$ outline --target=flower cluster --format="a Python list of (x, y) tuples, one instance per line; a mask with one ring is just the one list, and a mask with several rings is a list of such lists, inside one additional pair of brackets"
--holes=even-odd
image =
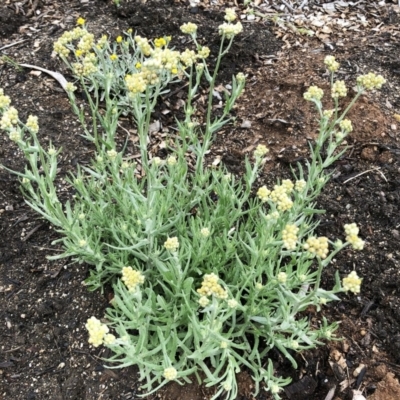
[(13, 107), (9, 107), (3, 114), (3, 115), (0, 121), (0, 128), (6, 130), (11, 128), (18, 123), (18, 111)]
[(326, 258), (328, 254), (328, 239), (325, 237), (311, 237), (307, 239), (306, 244), (303, 245), (303, 248), (309, 252), (318, 256), (322, 259)]
[(324, 93), (323, 90), (316, 86), (310, 86), (308, 90), (303, 94), (304, 99), (308, 101), (314, 101), (312, 100), (320, 101), (322, 98)]
[[(70, 53), (70, 49), (67, 47), (72, 41), (81, 39), (88, 34), (87, 30), (78, 26), (72, 30), (64, 32), (62, 36), (54, 43), (53, 48), (54, 52), (58, 54), (63, 57), (67, 57)], [(91, 36), (82, 40), (81, 45), (78, 49), (83, 52), (83, 49), (86, 49), (89, 43)], [(80, 25), (78, 18), (78, 25)]]
[(357, 271), (353, 271), (345, 278), (343, 278), (343, 290), (348, 291), (350, 291), (356, 294), (360, 293), (362, 278), (359, 278), (356, 272)]
[(138, 35), (134, 37), (134, 39), (139, 48), (143, 55), (148, 56), (150, 56), (152, 49), (147, 38), (144, 38)]
[(176, 379), (177, 375), (177, 370), (173, 367), (169, 367), (165, 369), (163, 374), (164, 378), (168, 380), (172, 380)]
[(191, 22), (190, 22), (183, 24), (180, 28), (181, 32), (185, 34), (189, 34), (192, 35), (196, 33), (198, 28), (197, 25)]
[(352, 123), (349, 119), (342, 119), (344, 120), (340, 121), (339, 125), (342, 130), (347, 133), (351, 132), (353, 130)]
[(228, 7), (225, 11), (225, 20), (229, 22), (221, 24), (218, 28), (219, 30), (219, 34), (224, 36), (228, 39), (231, 39), (235, 36), (242, 32), (243, 28), (242, 24), (238, 21), (236, 24), (230, 23), (232, 22), (236, 19), (236, 15), (234, 9)]
[(297, 238), (297, 234), (299, 230), (299, 229), (296, 225), (292, 224), (287, 224), (283, 230), (282, 233), (282, 239), (284, 243), (284, 246), (289, 250), (293, 250), (296, 248)]
[(204, 229), (203, 227), (200, 231), (201, 236), (205, 238), (209, 237), (210, 235), (210, 231), (206, 226)]
[(26, 127), (31, 130), (30, 131), (34, 133), (38, 133), (39, 129), (38, 121), (38, 117), (36, 116), (29, 115), (28, 120), (27, 118)]
[(143, 274), (139, 271), (131, 269), (133, 268), (129, 266), (127, 267), (123, 267), (122, 270), (122, 281), (123, 281), (130, 292), (135, 292), (138, 286), (139, 285), (144, 283), (145, 278)]
[(345, 224), (344, 227), (346, 235), (346, 241), (350, 243), (355, 250), (362, 250), (364, 247), (365, 242), (360, 238), (358, 237), (359, 229), (355, 223), (350, 223), (352, 224)]
[(279, 283), (284, 284), (287, 282), (287, 273), (283, 272), (279, 272), (277, 276), (277, 279)]
[(331, 90), (332, 98), (336, 99), (340, 97), (346, 97), (347, 93), (347, 89), (344, 81), (343, 80), (339, 80), (335, 82), (334, 82)]
[(0, 110), (6, 108), (4, 107), (8, 107), (10, 105), (11, 101), (9, 96), (4, 95), (4, 93), (3, 89), (0, 89)]
[(234, 9), (232, 8), (226, 8), (225, 11), (225, 15), (224, 19), (229, 22), (233, 22), (237, 17)]
[(177, 237), (170, 237), (172, 238), (168, 238), (164, 243), (164, 247), (169, 251), (174, 252), (179, 248), (179, 242)]
[(294, 187), (297, 192), (301, 192), (306, 188), (307, 184), (308, 183), (304, 180), (302, 179), (295, 181), (295, 185)]
[(73, 72), (78, 76), (86, 77), (96, 72), (97, 70), (97, 63), (98, 61), (96, 55), (92, 52), (88, 52), (85, 56), (81, 61), (82, 62), (77, 62), (72, 64)]
[(386, 81), (381, 75), (377, 75), (373, 73), (367, 73), (369, 74), (359, 76), (357, 79), (357, 83), (361, 86), (367, 90), (380, 89), (385, 82), (386, 84)]
[(107, 345), (112, 344), (115, 340), (115, 336), (108, 333), (109, 329), (106, 325), (101, 323), (98, 319), (93, 316), (87, 321), (85, 326), (89, 334), (89, 338), (88, 342), (95, 347), (99, 347), (102, 343)]
[(334, 56), (329, 55), (325, 57), (324, 62), (330, 72), (336, 72), (339, 68), (340, 64), (336, 61)]
[[(274, 188), (270, 194), (270, 198), (276, 205), (278, 210), (280, 211), (284, 211), (288, 210), (293, 206), (293, 202), (289, 196), (288, 193), (290, 193), (293, 187), (293, 184), (289, 181), (290, 183), (283, 181), (281, 185), (275, 185)], [(290, 186), (291, 183), (291, 188)]]
[(265, 202), (269, 200), (269, 196), (271, 192), (265, 185), (261, 187), (260, 187), (257, 192), (257, 195), (262, 202)]
[(323, 116), (327, 118), (328, 119), (330, 119), (332, 117), (335, 110), (331, 109), (327, 109), (329, 110), (324, 110), (323, 112)]
[(147, 86), (147, 82), (142, 75), (143, 74), (137, 73), (136, 74), (130, 75), (129, 74), (125, 76), (125, 83), (127, 88), (132, 94), (141, 93), (145, 91)]
[(201, 296), (205, 296), (205, 297), (213, 295), (220, 299), (226, 299), (228, 295), (228, 294), (222, 287), (218, 282), (219, 279), (217, 275), (213, 273), (209, 274), (206, 274), (204, 277), (201, 288), (197, 289), (197, 291)]
[(254, 152), (254, 156), (257, 158), (260, 158), (266, 155), (269, 151), (269, 149), (264, 145), (258, 145), (255, 150)]
[(187, 67), (189, 67), (193, 65), (197, 58), (197, 54), (192, 50), (186, 49), (185, 51), (180, 54), (180, 61)]
[(241, 23), (237, 22), (236, 24), (224, 23), (219, 26), (219, 33), (220, 35), (224, 35), (226, 38), (231, 39), (243, 31), (243, 27)]

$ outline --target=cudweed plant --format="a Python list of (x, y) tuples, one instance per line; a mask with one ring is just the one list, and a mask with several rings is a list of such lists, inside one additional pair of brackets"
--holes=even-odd
[[(206, 59), (210, 51), (196, 42), (197, 26), (191, 23), (183, 24), (181, 30), (193, 39), (195, 50), (176, 51), (168, 48), (171, 38), (164, 37), (153, 40), (132, 35), (130, 31), (112, 41), (104, 36), (98, 40), (87, 30), (84, 19), (79, 19), (77, 28), (64, 34), (53, 47), (77, 78), (67, 86), (72, 108), (81, 122), (87, 139), (93, 143), (96, 153), (90, 167), (81, 166), (69, 180), (76, 193), (72, 202), (60, 203), (56, 184), (59, 150), (53, 147), (43, 148), (38, 139), (38, 119), (32, 115), (23, 123), (9, 97), (0, 89), (0, 126), (18, 146), (26, 157), (27, 165), (23, 172), (11, 171), (20, 177), (22, 190), (29, 205), (53, 224), (60, 233), (64, 253), (51, 259), (70, 257), (93, 266), (85, 285), (92, 290), (102, 288), (105, 283), (113, 284), (114, 297), (104, 319), (90, 318), (86, 325), (91, 346), (107, 346), (114, 353), (106, 362), (113, 367), (138, 366), (143, 389), (150, 394), (174, 379), (182, 385), (194, 376), (216, 389), (213, 400), (224, 393), (229, 400), (237, 397), (236, 374), (245, 368), (252, 374), (258, 393), (261, 381), (277, 400), (281, 389), (290, 380), (276, 376), (268, 352), (275, 347), (296, 367), (295, 353), (333, 339), (337, 323), (329, 324), (324, 318), (319, 325), (311, 325), (301, 312), (311, 305), (318, 307), (338, 299), (337, 294), (347, 290), (359, 294), (361, 281), (355, 270), (341, 282), (337, 274), (335, 286), (329, 290), (320, 287), (322, 271), (340, 250), (348, 246), (360, 251), (365, 246), (355, 223), (345, 225), (345, 241), (316, 236), (314, 215), (323, 211), (315, 209), (314, 201), (331, 176), (325, 170), (345, 152), (342, 142), (353, 129), (345, 114), (365, 90), (379, 89), (384, 82), (382, 77), (370, 74), (358, 78), (356, 95), (344, 112), (339, 112), (338, 99), (348, 93), (344, 83), (333, 78), (339, 64), (330, 56), (324, 60), (332, 76), (333, 110), (324, 110), (322, 104), (323, 91), (312, 85), (304, 95), (305, 99), (314, 103), (320, 118), (319, 134), (305, 171), (300, 167), (293, 180), (283, 180), (271, 188), (254, 186), (268, 150), (265, 145), (259, 145), (251, 158), (247, 159), (244, 176), (238, 179), (223, 168), (212, 169), (205, 167), (204, 158), (215, 132), (232, 119), (229, 114), (245, 84), (245, 75), (235, 76), (221, 116), (212, 116), (212, 94), (221, 60), (242, 28), (232, 10), (227, 9), (225, 23), (220, 26), (221, 44), (213, 74), (209, 71)], [(173, 81), (188, 79), (188, 88), (184, 121), (176, 121), (179, 132), (166, 159), (151, 157), (147, 149), (151, 116), (159, 96)], [(139, 139), (141, 174), (127, 156), (125, 148), (117, 148), (115, 138), (120, 114), (130, 114), (135, 122)], [(209, 85), (208, 109), (201, 126), (194, 122), (195, 107), (192, 102), (203, 77)], [(88, 119), (73, 94), (78, 84), (87, 95), (91, 115)], [(197, 161), (189, 168), (187, 155)]]

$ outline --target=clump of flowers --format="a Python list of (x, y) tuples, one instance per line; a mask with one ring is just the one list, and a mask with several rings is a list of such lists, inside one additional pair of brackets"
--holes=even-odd
[(115, 341), (115, 335), (109, 334), (109, 330), (108, 326), (102, 323), (96, 318), (93, 315), (87, 322), (85, 326), (88, 331), (89, 335), (89, 343), (96, 347), (97, 347), (103, 344), (110, 345)]
[(10, 97), (5, 95), (4, 94), (4, 90), (2, 89), (0, 89), (0, 110), (5, 108), (9, 106), (11, 102)]
[(235, 24), (231, 23), (232, 22), (236, 19), (236, 15), (233, 9), (229, 8), (228, 8), (224, 11), (226, 12), (225, 19), (229, 22), (221, 24), (218, 29), (219, 29), (219, 33), (220, 35), (224, 35), (227, 39), (233, 39), (233, 37), (237, 35), (243, 31), (243, 27), (241, 23), (239, 21)]
[[(346, 243), (337, 241), (328, 255), (328, 239), (314, 236), (316, 226), (314, 201), (329, 178), (325, 171), (343, 154), (338, 141), (332, 140), (339, 125), (342, 137), (349, 133), (351, 126), (345, 117), (352, 104), (341, 112), (337, 100), (346, 93), (338, 82), (334, 84), (334, 111), (324, 114), (321, 102), (323, 92), (318, 88), (310, 89), (305, 97), (313, 101), (320, 116), (320, 130), (305, 169), (300, 166), (295, 181), (284, 179), (270, 191), (266, 186), (255, 187), (267, 148), (261, 144), (247, 161), (243, 176), (238, 180), (221, 165), (210, 169), (204, 161), (216, 132), (233, 119), (230, 113), (245, 84), (245, 75), (241, 73), (234, 77), (218, 117), (213, 116), (213, 94), (221, 58), (230, 48), (233, 38), (242, 28), (241, 23), (233, 24), (235, 13), (227, 10), (224, 25), (220, 26), (221, 50), (217, 55), (216, 67), (211, 69), (205, 59), (210, 51), (196, 41), (197, 26), (185, 23), (182, 30), (191, 35), (194, 48), (180, 53), (168, 48), (171, 39), (167, 36), (149, 39), (133, 35), (130, 29), (111, 42), (104, 34), (98, 41), (86, 29), (84, 20), (79, 20), (77, 27), (61, 36), (53, 50), (64, 60), (76, 79), (67, 89), (72, 108), (82, 125), (87, 140), (94, 145), (93, 160), (76, 171), (69, 180), (75, 194), (64, 206), (58, 196), (57, 178), (59, 150), (51, 145), (41, 146), (36, 134), (39, 127), (36, 117), (29, 117), (25, 125), (18, 118), (18, 113), (0, 88), (0, 124), (26, 157), (27, 167), (18, 174), (29, 205), (55, 226), (62, 236), (65, 253), (56, 257), (72, 257), (93, 266), (85, 283), (92, 290), (112, 285), (114, 296), (104, 324), (92, 316), (86, 324), (92, 346), (107, 345), (114, 353), (107, 361), (122, 366), (137, 365), (143, 389), (152, 392), (175, 378), (188, 383), (188, 375), (204, 376), (206, 385), (216, 385), (215, 398), (224, 395), (230, 400), (236, 399), (238, 394), (235, 373), (244, 366), (251, 371), (257, 392), (262, 381), (276, 400), (282, 387), (290, 381), (278, 376), (270, 359), (265, 366), (269, 351), (277, 347), (296, 369), (297, 365), (290, 350), (317, 346), (320, 338), (332, 339), (337, 324), (322, 319), (320, 326), (312, 326), (301, 314), (311, 305), (319, 306), (345, 290), (359, 293), (361, 281), (357, 274), (351, 274), (329, 290), (320, 288), (322, 271), (337, 252), (350, 245), (359, 250), (364, 246), (356, 224), (345, 225)], [(159, 98), (168, 88), (169, 83), (187, 79), (188, 90), (181, 120), (176, 119), (176, 133), (166, 140), (169, 156), (163, 161), (149, 148), (152, 116)], [(133, 167), (129, 146), (120, 146), (118, 124), (120, 115), (131, 117), (137, 131), (138, 168)], [(194, 99), (205, 81), (209, 83), (209, 96), (204, 119), (198, 122)], [(88, 99), (89, 119), (76, 101), (74, 92), (79, 85)], [(355, 99), (372, 83), (362, 78)], [(333, 75), (336, 65), (331, 58), (328, 67)], [(382, 79), (375, 79), (374, 87), (378, 87)], [(115, 336), (109, 333), (109, 326), (115, 330)]]
[(260, 158), (265, 156), (269, 151), (269, 149), (264, 145), (258, 145), (255, 150), (254, 152), (254, 156), (257, 158)]
[(307, 182), (303, 179), (301, 179), (296, 181), (294, 187), (297, 192), (303, 192), (307, 185)]
[(179, 248), (179, 242), (177, 237), (169, 237), (164, 243), (164, 247), (169, 251), (174, 252)]
[(318, 256), (322, 259), (324, 259), (327, 257), (329, 250), (328, 238), (324, 237), (309, 237), (303, 247), (303, 248), (309, 252)]
[(358, 237), (359, 231), (359, 229), (355, 223), (350, 223), (352, 224), (345, 224), (344, 227), (346, 235), (346, 241), (350, 243), (355, 250), (362, 250), (364, 247), (365, 242), (360, 238)]
[(332, 95), (332, 98), (336, 99), (342, 97), (346, 97), (347, 93), (347, 89), (344, 81), (342, 80), (338, 80), (333, 83), (331, 91)]
[(182, 32), (183, 33), (192, 35), (196, 33), (198, 28), (196, 24), (189, 22), (190, 23), (186, 23), (181, 26), (180, 29)]
[(174, 380), (176, 379), (178, 374), (176, 369), (172, 367), (169, 367), (165, 369), (163, 374), (164, 378), (168, 380), (169, 381)]
[(264, 202), (268, 201), (269, 197), (269, 196), (271, 192), (266, 186), (263, 186), (258, 189), (257, 194), (258, 198), (263, 202)]
[(323, 96), (324, 93), (323, 90), (316, 86), (310, 86), (308, 90), (305, 92), (303, 96), (305, 100), (309, 101), (316, 100), (321, 100)]
[(351, 132), (353, 130), (352, 123), (349, 119), (343, 119), (339, 124), (340, 128), (347, 133)]
[(381, 89), (382, 85), (386, 83), (386, 81), (381, 75), (377, 75), (373, 73), (367, 73), (369, 74), (359, 76), (357, 79), (357, 84), (361, 86), (363, 88), (367, 90)]
[(219, 278), (216, 274), (212, 273), (211, 274), (207, 274), (205, 275), (203, 280), (202, 285), (197, 291), (201, 296), (206, 296), (206, 297), (214, 295), (217, 298), (222, 299), (226, 299), (228, 296), (228, 294), (222, 287), (218, 282)]
[(335, 72), (339, 69), (340, 65), (336, 60), (334, 56), (329, 55), (325, 57), (324, 62), (330, 72)]
[(346, 291), (350, 291), (356, 294), (360, 293), (361, 287), (362, 279), (358, 277), (356, 271), (352, 271), (346, 278), (343, 278), (343, 290)]
[(287, 183), (283, 183), (280, 185), (275, 185), (269, 196), (270, 200), (275, 203), (278, 210), (279, 211), (284, 211), (288, 210), (293, 206), (293, 202), (291, 198), (289, 197), (288, 193), (290, 193), (291, 189), (290, 187), (291, 185)]
[(123, 267), (122, 270), (122, 280), (125, 284), (130, 292), (135, 292), (140, 284), (143, 284), (145, 279), (144, 275), (139, 271), (133, 270), (132, 267)]
[(296, 248), (297, 240), (297, 234), (299, 230), (299, 229), (296, 225), (292, 224), (287, 224), (283, 230), (282, 233), (282, 239), (284, 243), (284, 246), (289, 250), (293, 250)]

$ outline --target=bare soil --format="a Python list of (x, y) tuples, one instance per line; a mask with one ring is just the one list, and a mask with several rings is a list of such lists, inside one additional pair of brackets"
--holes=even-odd
[[(399, 146), (400, 114), (400, 67), (399, 8), (389, 1), (369, 10), (370, 2), (356, 2), (368, 6), (363, 15), (375, 24), (352, 30), (331, 31), (330, 35), (309, 37), (275, 24), (272, 19), (246, 17), (243, 2), (207, 1), (191, 6), (189, 2), (168, 0), (126, 1), (117, 9), (111, 1), (89, 0), (3, 0), (0, 6), (0, 55), (6, 55), (17, 63), (27, 63), (68, 74), (57, 58), (52, 57), (52, 43), (81, 16), (87, 19), (91, 31), (115, 37), (123, 30), (134, 28), (138, 34), (152, 38), (171, 34), (178, 49), (188, 45), (178, 29), (183, 22), (193, 21), (199, 25), (200, 40), (210, 46), (215, 57), (219, 41), (216, 27), (222, 22), (224, 6), (235, 6), (244, 17), (244, 31), (236, 40), (231, 52), (222, 65), (219, 90), (228, 83), (232, 74), (242, 71), (249, 75), (246, 91), (237, 104), (235, 123), (217, 134), (208, 163), (223, 163), (235, 174), (241, 174), (245, 157), (260, 143), (267, 144), (272, 151), (258, 182), (271, 185), (279, 178), (290, 177), (290, 168), (308, 157), (309, 147), (317, 133), (316, 113), (302, 96), (308, 85), (317, 84), (328, 92), (327, 74), (323, 66), (323, 57), (332, 53), (342, 64), (338, 75), (352, 88), (358, 74), (372, 71), (382, 74), (388, 82), (381, 91), (363, 96), (350, 113), (355, 130), (347, 140), (348, 150), (334, 165), (334, 177), (318, 199), (318, 207), (327, 211), (320, 218), (318, 233), (334, 239), (343, 236), (343, 224), (355, 221), (367, 246), (362, 252), (343, 251), (325, 271), (323, 285), (330, 288), (337, 269), (342, 277), (355, 268), (364, 279), (360, 296), (343, 295), (340, 302), (328, 304), (320, 314), (311, 308), (308, 312), (311, 324), (318, 324), (322, 317), (341, 323), (337, 336), (343, 339), (297, 355), (299, 369), (293, 370), (279, 352), (271, 352), (277, 375), (292, 376), (293, 382), (281, 396), (285, 399), (351, 399), (355, 388), (370, 400), (400, 400), (400, 266), (400, 150)], [(0, 398), (16, 400), (136, 399), (140, 391), (135, 369), (110, 370), (104, 367), (101, 357), (107, 356), (104, 349), (89, 348), (84, 324), (91, 315), (102, 316), (109, 300), (100, 293), (89, 293), (82, 283), (88, 275), (88, 266), (71, 264), (69, 259), (50, 263), (45, 257), (61, 251), (50, 243), (58, 237), (56, 232), (24, 203), (16, 177), (0, 169), (0, 327)], [(11, 97), (23, 120), (30, 114), (39, 116), (41, 140), (63, 148), (60, 173), (63, 177), (79, 163), (88, 163), (93, 150), (80, 136), (79, 126), (70, 109), (66, 94), (52, 77), (2, 61), (0, 65), (0, 86)], [(173, 124), (170, 114), (181, 112), (181, 97), (185, 90), (178, 88), (161, 102), (154, 118), (163, 127), (150, 150), (162, 156), (162, 136)], [(211, 398), (212, 390), (194, 383), (183, 387), (172, 383), (155, 396), (167, 400), (198, 400)], [(15, 169), (23, 169), (24, 161), (14, 145), (3, 134), (0, 138), (0, 163)], [(300, 1), (272, 2), (255, 1), (256, 6), (293, 4), (289, 13), (323, 11), (324, 1), (312, 1), (301, 11)], [(245, 370), (239, 374), (240, 400), (252, 399), (252, 380)], [(348, 3), (336, 18), (355, 20), (360, 11)], [(257, 399), (271, 399), (265, 391)], [(200, 95), (197, 106), (200, 113), (203, 99)]]

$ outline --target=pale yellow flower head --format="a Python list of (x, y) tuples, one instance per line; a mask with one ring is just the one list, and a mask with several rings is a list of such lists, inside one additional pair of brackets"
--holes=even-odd
[(324, 93), (323, 90), (316, 86), (310, 86), (308, 90), (303, 94), (304, 99), (308, 101), (316, 100), (319, 101), (322, 99)]
[(125, 79), (125, 83), (127, 88), (130, 92), (134, 94), (143, 92), (146, 90), (147, 84), (146, 80), (144, 78), (142, 73), (137, 73), (130, 75), (126, 75)]
[(77, 88), (73, 83), (69, 82), (67, 82), (65, 86), (65, 90), (69, 93), (72, 93), (77, 90)]
[(0, 89), (0, 109), (2, 109), (9, 106), (11, 104), (11, 100), (9, 96), (4, 95), (4, 93), (3, 89)]
[(176, 379), (178, 374), (176, 369), (172, 367), (169, 367), (165, 369), (163, 375), (165, 379), (170, 380), (174, 380)]
[(346, 241), (350, 243), (355, 250), (362, 250), (364, 247), (365, 243), (362, 239), (358, 237), (359, 229), (355, 223), (350, 223), (352, 224), (345, 224), (344, 227), (346, 235)]
[(135, 292), (140, 284), (143, 284), (145, 279), (144, 275), (139, 271), (132, 269), (133, 268), (129, 266), (127, 267), (123, 267), (122, 270), (122, 281), (123, 281), (130, 292)]
[(210, 235), (210, 230), (206, 227), (205, 227), (201, 229), (200, 232), (201, 236), (205, 238), (209, 237)]
[(187, 34), (194, 34), (196, 33), (198, 28), (197, 25), (191, 22), (189, 22), (182, 25), (181, 25), (180, 29), (182, 33)]
[(254, 156), (257, 158), (260, 158), (266, 155), (269, 151), (269, 150), (265, 145), (261, 144), (257, 146), (254, 152)]
[(205, 296), (201, 296), (198, 301), (199, 305), (204, 308), (209, 304), (210, 300)]
[(169, 166), (173, 166), (177, 164), (177, 160), (175, 156), (169, 156), (167, 159), (167, 163)]
[(227, 301), (228, 307), (233, 309), (237, 308), (239, 304), (236, 299), (230, 299)]
[(331, 91), (332, 98), (335, 98), (346, 97), (347, 93), (347, 89), (344, 81), (342, 80), (338, 80), (333, 83)]
[(277, 279), (279, 283), (284, 284), (287, 282), (287, 273), (283, 272), (279, 272), (277, 276)]
[(202, 46), (200, 50), (198, 50), (198, 57), (203, 58), (207, 58), (209, 56), (210, 52), (210, 48), (206, 46)]
[(269, 196), (271, 192), (272, 191), (268, 190), (266, 186), (263, 186), (258, 189), (257, 194), (258, 198), (263, 202), (264, 202), (268, 201), (269, 197)]
[(334, 56), (329, 55), (325, 57), (324, 62), (330, 72), (336, 72), (339, 68), (340, 64), (336, 61)]
[(299, 230), (299, 229), (296, 225), (292, 224), (287, 224), (283, 230), (282, 233), (282, 239), (284, 243), (284, 246), (289, 250), (293, 250), (296, 248), (297, 240), (297, 234)]
[(246, 78), (245, 74), (241, 72), (240, 72), (236, 75), (236, 79), (238, 83), (244, 83)]
[(116, 342), (116, 337), (112, 334), (106, 334), (103, 339), (103, 344), (106, 345), (110, 345), (114, 344), (115, 340)]
[(9, 137), (11, 141), (17, 142), (21, 140), (21, 135), (20, 131), (16, 129), (12, 129), (9, 133)]
[(332, 109), (328, 109), (330, 110), (324, 110), (323, 112), (323, 116), (329, 119), (333, 116), (334, 110)]
[(276, 185), (275, 184), (274, 189), (270, 194), (270, 198), (277, 206), (278, 211), (284, 211), (288, 210), (293, 206), (293, 202), (289, 196), (288, 195), (288, 190), (289, 188), (287, 184), (286, 187), (282, 184), (283, 185)]
[(324, 259), (327, 257), (329, 249), (328, 248), (328, 239), (325, 237), (309, 237), (303, 247), (303, 248), (309, 252), (318, 256), (322, 259)]
[(380, 89), (381, 89), (382, 85), (386, 83), (386, 80), (381, 75), (377, 75), (373, 73), (368, 73), (368, 74), (360, 76), (357, 79), (357, 83), (361, 86), (367, 90)]
[(118, 154), (116, 150), (112, 149), (112, 150), (107, 151), (107, 155), (110, 160), (115, 160)]
[(241, 23), (242, 22), (237, 22), (236, 24), (226, 23), (221, 24), (219, 27), (219, 33), (220, 35), (224, 35), (227, 39), (230, 39), (237, 35), (243, 31), (243, 27)]
[(210, 296), (215, 295), (217, 298), (222, 299), (226, 299), (228, 295), (228, 294), (222, 287), (218, 282), (219, 279), (217, 275), (213, 273), (209, 274), (206, 274), (204, 277), (201, 288), (197, 289), (197, 292), (202, 296)]
[(39, 129), (38, 121), (38, 117), (36, 116), (29, 115), (28, 120), (27, 118), (26, 126), (30, 131), (34, 133), (38, 133)]
[[(97, 347), (101, 345), (109, 331), (108, 327), (96, 318), (93, 316), (89, 319), (88, 319), (86, 324), (85, 325), (86, 329), (87, 329), (89, 334), (89, 338), (88, 342), (91, 344), (95, 347)], [(111, 338), (107, 338), (108, 342)]]
[(350, 291), (356, 294), (360, 293), (361, 283), (362, 283), (362, 279), (358, 277), (356, 271), (352, 271), (346, 278), (343, 278), (342, 287), (343, 285), (343, 290), (348, 291)]
[(174, 252), (179, 248), (179, 242), (177, 237), (169, 237), (164, 243), (164, 248), (169, 251)]
[(233, 22), (237, 17), (234, 9), (232, 8), (226, 8), (225, 11), (225, 15), (224, 19), (229, 22)]
[(339, 124), (340, 128), (347, 133), (351, 132), (353, 129), (352, 122), (348, 119), (343, 119)]
[(291, 193), (294, 187), (294, 185), (292, 181), (288, 179), (283, 179), (282, 182), (281, 186), (285, 189), (286, 193), (289, 194)]
[(301, 179), (295, 182), (294, 188), (297, 192), (301, 192), (306, 188), (307, 184), (305, 180)]
[(17, 125), (18, 121), (18, 111), (13, 107), (9, 107), (3, 114), (3, 115), (0, 121), (0, 128), (3, 129), (9, 129), (13, 127), (13, 125)]

